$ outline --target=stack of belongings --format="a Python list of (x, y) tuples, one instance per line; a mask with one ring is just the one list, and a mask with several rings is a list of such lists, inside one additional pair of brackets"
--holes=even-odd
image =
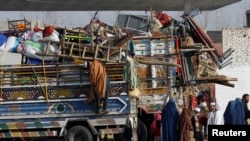
[(0, 51), (3, 52), (14, 53), (18, 53), (22, 54), (27, 57), (26, 58), (26, 63), (29, 64), (41, 64), (41, 60), (43, 59), (47, 62), (51, 62), (55, 61), (56, 57), (46, 56), (41, 56), (36, 54), (43, 54), (46, 50), (50, 53), (57, 53), (58, 51), (58, 45), (56, 44), (51, 44), (49, 45), (45, 43), (40, 42), (40, 40), (46, 40), (59, 42), (60, 41), (59, 37), (59, 33), (51, 26), (47, 26), (42, 28), (36, 27), (32, 29), (28, 29), (24, 31), (14, 30), (3, 31), (0, 35)]
[(54, 41), (58, 42), (60, 41), (59, 37), (59, 33), (51, 26), (46, 26), (48, 27), (42, 28), (35, 27), (32, 32), (31, 30), (22, 36), (23, 40), (21, 43), (20, 49), (18, 51), (28, 57), (27, 62), (29, 64), (33, 64), (33, 63), (37, 64), (41, 63), (42, 58), (43, 59), (47, 62), (54, 62), (57, 58), (53, 56), (41, 56), (37, 54), (43, 54), (46, 52), (51, 53), (49, 54), (57, 53), (59, 48), (58, 44), (49, 44), (41, 42), (39, 41), (42, 40)]

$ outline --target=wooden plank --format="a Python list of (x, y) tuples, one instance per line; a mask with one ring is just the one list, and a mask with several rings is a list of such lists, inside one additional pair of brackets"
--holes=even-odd
[(140, 91), (141, 89), (142, 95), (155, 95), (155, 94), (159, 95), (163, 95), (168, 93), (168, 87), (164, 87), (150, 88), (149, 87), (145, 88), (140, 88), (139, 86)]
[(152, 65), (164, 65), (176, 67), (182, 67), (180, 65), (175, 63), (170, 63), (165, 61), (153, 60), (155, 61), (145, 60), (141, 60), (137, 58), (136, 60), (138, 63)]
[(238, 81), (238, 79), (236, 78), (230, 78), (224, 75), (218, 75), (214, 76), (200, 77), (200, 78), (196, 80), (207, 80), (222, 81)]

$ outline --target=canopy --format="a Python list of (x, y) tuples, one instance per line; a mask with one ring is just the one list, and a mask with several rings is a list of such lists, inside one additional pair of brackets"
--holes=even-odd
[(170, 11), (184, 11), (184, 6), (188, 5), (189, 8), (197, 7), (202, 10), (212, 10), (217, 9), (240, 1), (242, 0), (103, 0), (64, 0), (10, 0), (0, 0), (1, 4), (0, 7), (0, 11), (57, 11), (98, 11), (96, 10), (103, 11), (117, 11), (121, 10), (128, 11), (139, 11), (150, 10), (151, 8), (155, 10)]

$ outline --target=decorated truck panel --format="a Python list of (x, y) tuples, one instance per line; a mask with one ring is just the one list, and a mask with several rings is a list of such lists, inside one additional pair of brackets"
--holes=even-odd
[[(122, 128), (126, 125), (131, 115), (136, 114), (136, 109), (132, 110), (136, 105), (136, 101), (133, 101), (129, 96), (127, 92), (127, 82), (116, 78), (116, 82), (110, 75), (110, 85), (111, 87), (107, 105), (108, 113), (104, 115), (97, 114), (95, 110), (96, 108), (95, 103), (86, 104), (84, 102), (89, 95), (90, 87), (89, 79), (83, 66), (75, 65), (64, 65), (30, 66), (11, 66), (2, 66), (1, 71), (5, 73), (1, 78), (2, 87), (1, 88), (0, 125), (1, 129), (0, 136), (2, 138), (7, 138), (20, 137), (24, 138), (29, 137), (46, 137), (51, 136), (58, 137), (63, 136), (68, 132), (70, 132), (70, 128), (77, 125), (86, 127), (93, 135), (99, 136), (102, 134), (112, 134), (104, 130), (109, 129), (109, 126), (113, 126), (113, 133), (117, 133), (122, 132)], [(57, 77), (49, 77), (52, 76), (58, 76), (62, 71), (64, 76)], [(45, 69), (46, 77), (44, 77), (43, 69)], [(71, 70), (68, 74), (63, 70)], [(111, 73), (112, 71), (106, 69)]]

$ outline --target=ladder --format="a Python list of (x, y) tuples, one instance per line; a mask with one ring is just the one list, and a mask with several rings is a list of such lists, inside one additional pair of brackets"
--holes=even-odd
[[(63, 57), (61, 58), (76, 59), (85, 60), (89, 61), (94, 60), (98, 60), (105, 63), (125, 63), (125, 60), (122, 60), (122, 52), (126, 52), (128, 50), (121, 47), (115, 47), (99, 45), (100, 44), (93, 45), (81, 43), (74, 42), (63, 40), (59, 42), (56, 41), (40, 40), (40, 42), (47, 44), (47, 47), (44, 53), (37, 53), (37, 55), (44, 56)], [(49, 51), (49, 47), (52, 45), (54, 45), (58, 46), (58, 51), (55, 53), (50, 53)], [(111, 52), (116, 52), (116, 54), (114, 54)]]

